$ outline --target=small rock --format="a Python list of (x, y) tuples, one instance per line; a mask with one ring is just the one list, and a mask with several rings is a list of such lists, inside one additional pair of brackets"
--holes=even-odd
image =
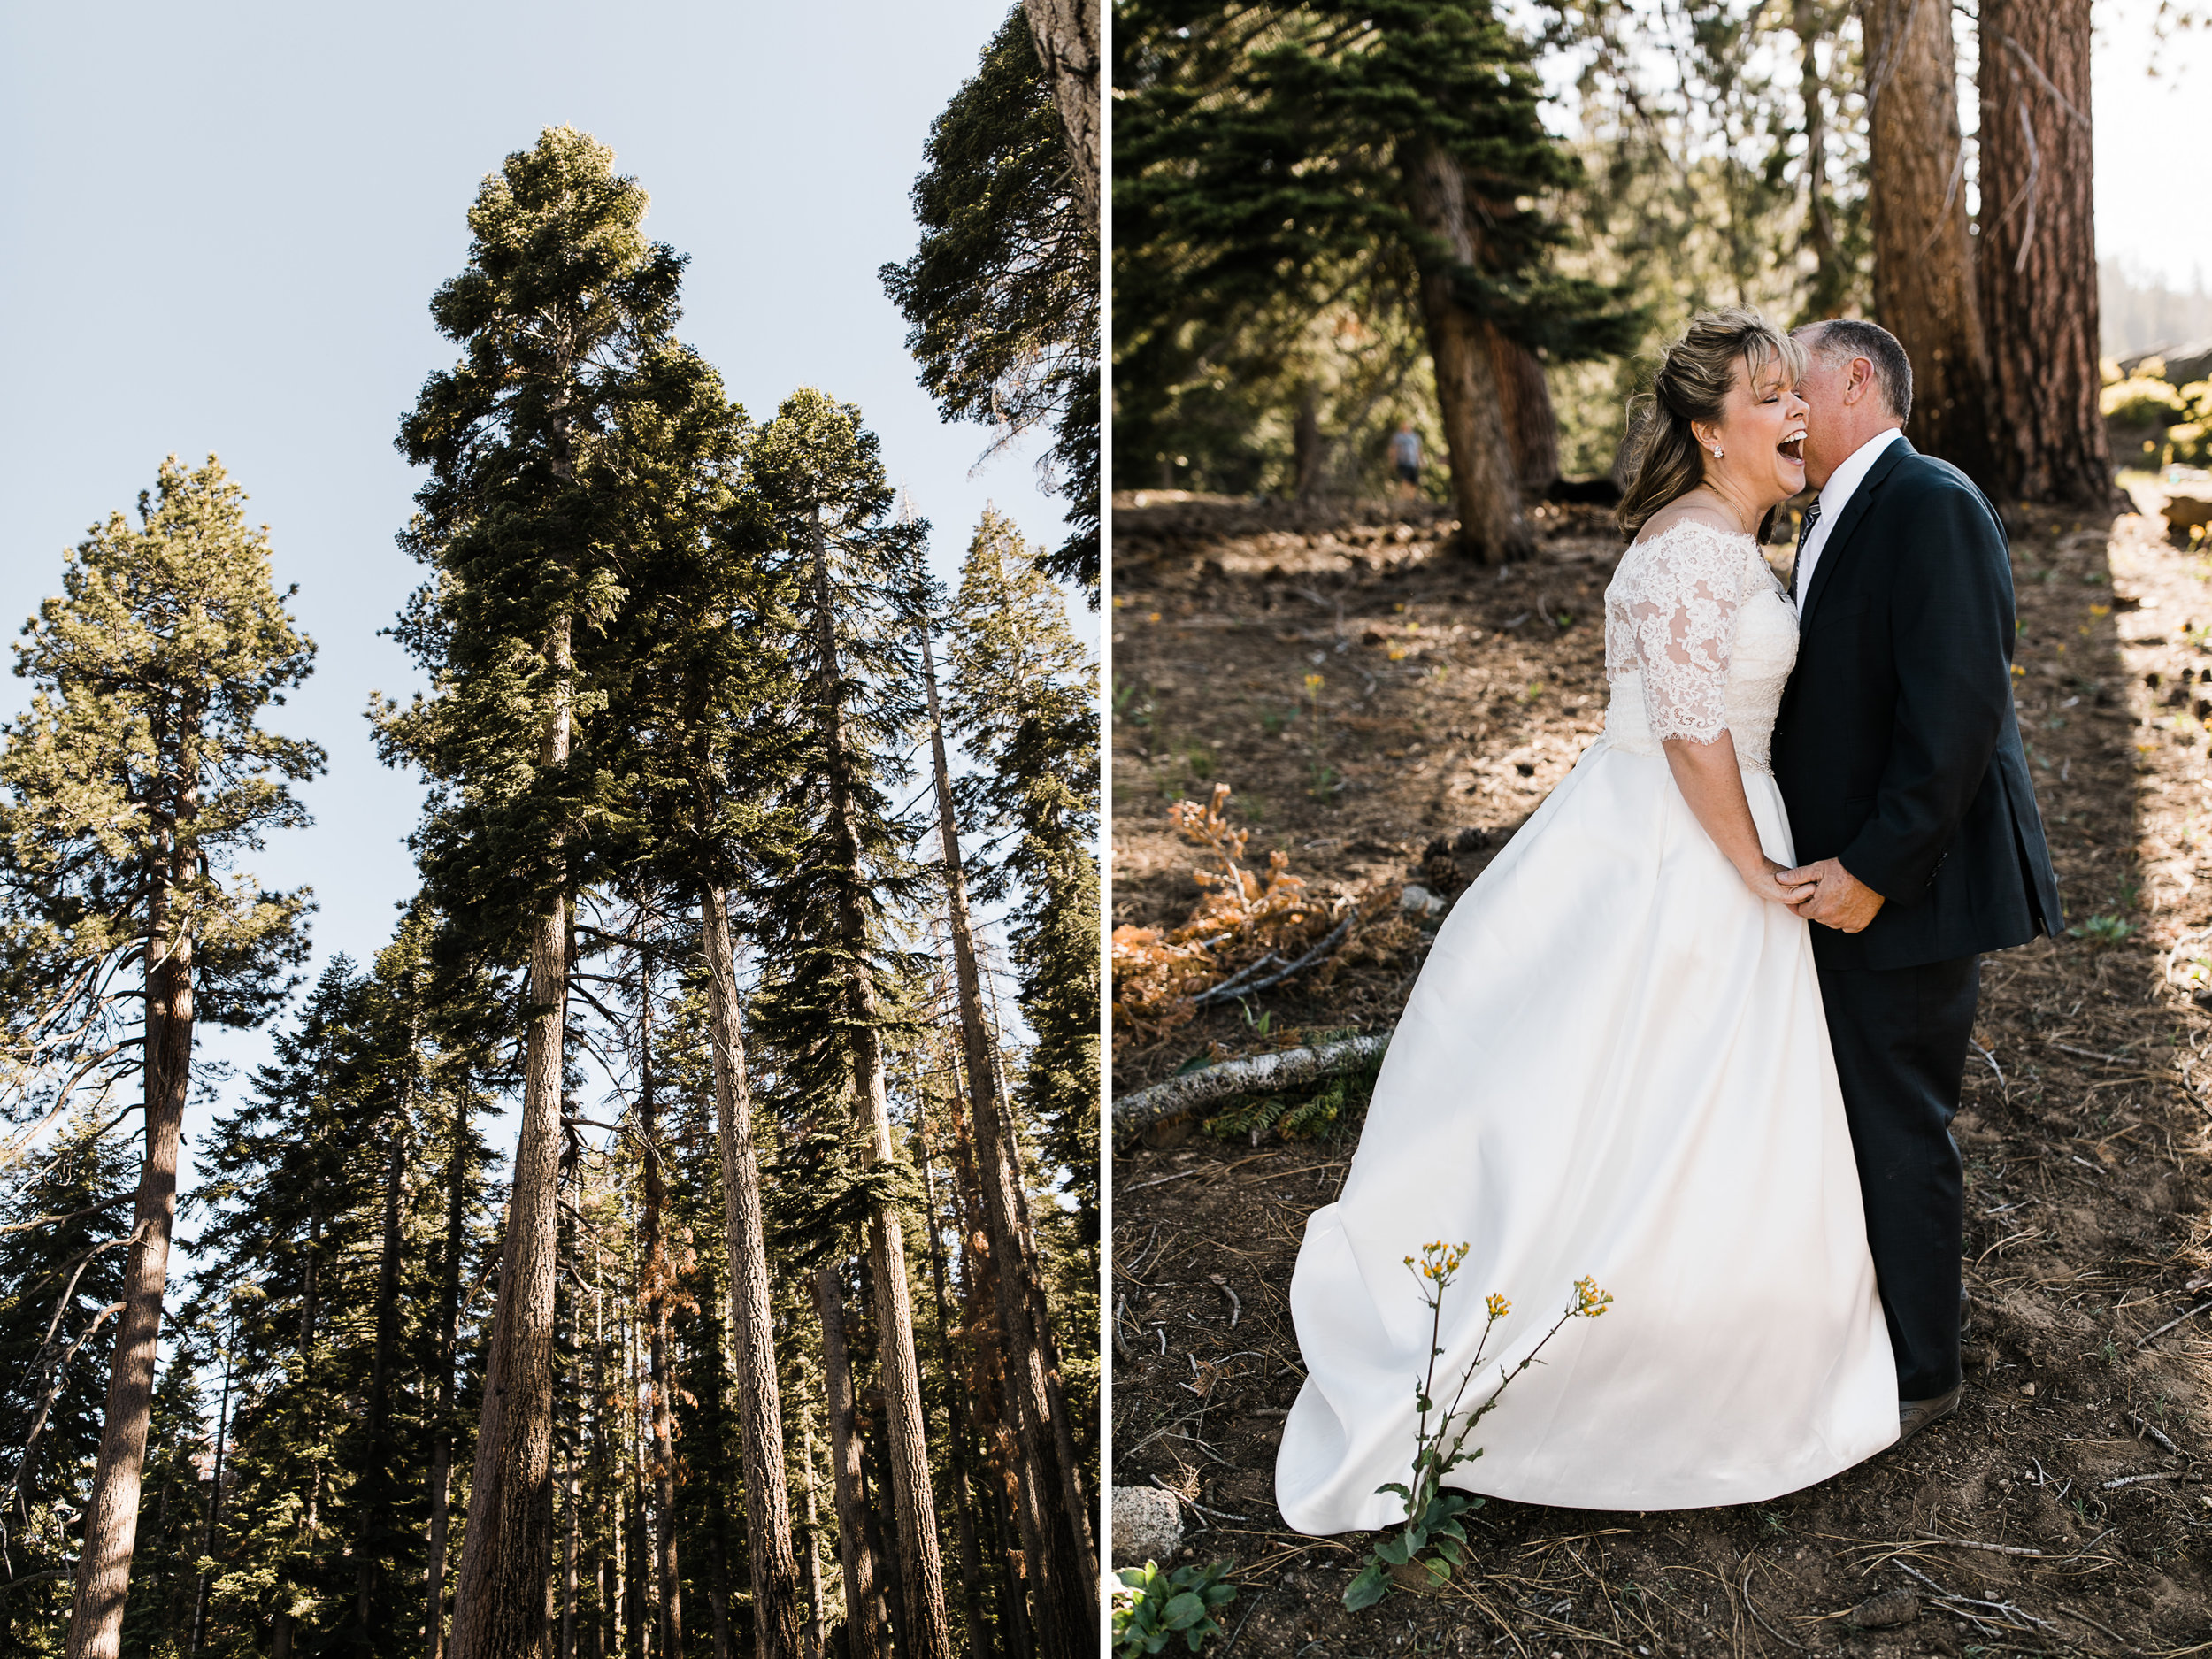
[(1917, 1617), (1919, 1605), (1916, 1594), (1909, 1589), (1896, 1588), (1872, 1596), (1855, 1607), (1846, 1617), (1849, 1624), (1864, 1629), (1889, 1628), (1911, 1622)]
[(2212, 495), (2193, 492), (2170, 494), (2162, 512), (2170, 531), (2184, 531), (2196, 526), (2212, 523)]
[(1408, 884), (1402, 892), (1401, 907), (1403, 910), (1423, 916), (1439, 915), (1448, 908), (1447, 901), (1420, 884)]
[(1111, 1493), (1112, 1559), (1117, 1566), (1139, 1566), (1147, 1562), (1164, 1563), (1179, 1549), (1183, 1537), (1179, 1506), (1169, 1494), (1153, 1488), (1116, 1486)]

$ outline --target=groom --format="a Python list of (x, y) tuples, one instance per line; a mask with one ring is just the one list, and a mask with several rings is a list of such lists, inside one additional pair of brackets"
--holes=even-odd
[(1898, 1371), (1901, 1440), (1958, 1407), (1963, 1171), (1947, 1126), (1957, 1109), (1978, 989), (1978, 955), (2059, 931), (2063, 917), (2015, 716), (2010, 664), (2015, 629), (2008, 548), (2000, 519), (1980, 490), (1952, 465), (1916, 452), (1901, 432), (1911, 409), (1911, 367), (1900, 342), (1873, 323), (1846, 319), (1799, 330), (1810, 363), (1797, 389), (1812, 407), (1803, 450), (1809, 482), (1821, 493), (1804, 519), (1790, 590), (1800, 616), (1800, 649), (1773, 733), (1773, 767), (1803, 865), (1780, 879), (1817, 884), (1797, 910), (1812, 920), (1815, 956), (1859, 1173), (1870, 1243)]

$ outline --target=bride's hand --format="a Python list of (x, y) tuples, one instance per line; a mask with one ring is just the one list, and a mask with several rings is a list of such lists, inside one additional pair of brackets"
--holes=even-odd
[(1740, 872), (1748, 888), (1759, 898), (1791, 907), (1811, 896), (1816, 890), (1816, 885), (1809, 881), (1786, 886), (1777, 879), (1789, 869), (1763, 856), (1756, 864), (1743, 869)]

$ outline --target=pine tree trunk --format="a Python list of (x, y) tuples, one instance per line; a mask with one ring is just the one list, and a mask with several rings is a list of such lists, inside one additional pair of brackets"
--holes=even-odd
[(772, 1300), (743, 1033), (737, 997), (734, 956), (724, 892), (712, 881), (702, 884), (699, 895), (726, 1246), (729, 1259), (731, 1334), (757, 1659), (800, 1659), (804, 1641), (799, 1568), (793, 1550)]
[[(1814, 266), (1801, 323), (1839, 316), (1849, 301), (1853, 275), (1839, 247), (1827, 168), (1827, 88), (1818, 64), (1817, 45), (1832, 34), (1839, 17), (1831, 0), (1793, 0), (1792, 26), (1801, 49), (1800, 92), (1804, 120), (1807, 215), (1802, 247), (1812, 255)], [(1887, 0), (1867, 0), (1867, 10), (1887, 4)]]
[(1408, 146), (1403, 168), (1414, 218), (1436, 245), (1422, 256), (1420, 293), (1460, 526), (1457, 541), (1460, 550), (1483, 562), (1525, 557), (1533, 551), (1533, 539), (1521, 511), (1519, 494), (1484, 323), (1460, 303), (1455, 291), (1455, 273), (1479, 265), (1464, 176), (1457, 160), (1436, 144), (1424, 141)]
[(2091, 98), (2092, 7), (2089, 0), (1985, 0), (1981, 12), (1978, 280), (1982, 315), (1993, 374), (1998, 484), (2015, 498), (2101, 510), (2116, 502), (2114, 464), (2101, 413), (2100, 304), (2094, 236)]
[(432, 1434), (433, 1457), (429, 1485), (429, 1531), (426, 1571), (427, 1659), (442, 1659), (446, 1625), (444, 1581), (449, 1543), (451, 1465), (453, 1447), (454, 1371), (457, 1360), (459, 1303), (466, 1216), (468, 1113), (465, 1091), (454, 1090), (452, 1143), (445, 1175), (446, 1217), (435, 1354), (438, 1369)]
[[(562, 1089), (569, 964), (567, 899), (557, 892), (545, 902), (532, 927), (522, 1124), (517, 1143), (466, 1531), (456, 1589), (451, 1659), (544, 1659), (549, 1637), (552, 1494), (550, 1455)], [(564, 616), (554, 626), (546, 653), (556, 682), (539, 757), (541, 771), (565, 768), (571, 742), (571, 620)]]
[(951, 1481), (955, 1494), (961, 1561), (961, 1582), (969, 1655), (979, 1659), (989, 1651), (981, 1609), (982, 1569), (972, 1498), (964, 1390), (955, 1355), (926, 1122), (917, 1118), (917, 1155), (924, 1183), (931, 1277), (937, 1317), (941, 1363), (947, 1387)]
[(1322, 493), (1328, 448), (1322, 439), (1319, 423), (1319, 387), (1310, 376), (1301, 381), (1299, 404), (1293, 434), (1294, 492), (1298, 501), (1311, 501)]
[(673, 1279), (664, 1240), (665, 1186), (661, 1165), (658, 1106), (652, 1053), (652, 979), (649, 955), (641, 959), (639, 1032), (640, 1051), (639, 1100), (644, 1185), (641, 1232), (645, 1290), (643, 1306), (649, 1344), (648, 1370), (651, 1397), (651, 1477), (655, 1509), (654, 1575), (657, 1580), (658, 1652), (662, 1659), (682, 1659), (682, 1624), (678, 1555), (674, 1432), (669, 1349), (670, 1335), (669, 1290)]
[[(929, 1467), (901, 1218), (895, 1204), (886, 1201), (869, 1217), (867, 1241), (885, 1403), (884, 1453), (890, 1468), (903, 1617), (899, 1624), (908, 1659), (953, 1659)], [(860, 874), (863, 863), (854, 803), (853, 760), (847, 744), (827, 557), (817, 509), (814, 595), (824, 685), (818, 698), (830, 806), (831, 855), (842, 877), (836, 885), (837, 922), (846, 963), (843, 987), (857, 1126), (867, 1140), (867, 1161), (879, 1164), (894, 1162), (879, 1009)]]
[[(149, 904), (145, 986), (144, 1154), (136, 1198), (98, 1454), (85, 1510), (65, 1659), (118, 1659), (139, 1509), (169, 1254), (173, 1234), (182, 1117), (189, 1087), (195, 1020), (193, 938), (181, 919), (168, 914), (173, 884), (188, 874), (173, 843), (156, 869)], [(197, 814), (197, 789), (188, 784), (177, 791), (174, 810), (179, 823)], [(198, 764), (188, 741), (181, 745), (176, 777), (195, 780)], [(196, 733), (197, 713), (188, 712), (182, 731)]]
[(1542, 364), (1532, 350), (1486, 323), (1484, 327), (1516, 482), (1525, 500), (1541, 496), (1560, 476), (1557, 422)]
[(1875, 315), (1903, 344), (1912, 365), (1916, 393), (1907, 434), (1917, 448), (1957, 465), (1986, 488), (1994, 483), (1995, 458), (1991, 445), (1991, 369), (1975, 281), (1977, 250), (1968, 226), (1950, 8), (1924, 0), (1865, 0), (1862, 6), (1870, 104), (1870, 194)]
[(997, 1310), (1017, 1437), (1025, 1550), (1035, 1598), (1034, 1625), (1043, 1659), (1072, 1659), (1094, 1653), (1098, 1644), (1095, 1561), (1075, 1529), (1082, 1517), (1064, 1501), (1065, 1485), (1051, 1425), (1051, 1402), (1033, 1302), (1026, 1293), (1030, 1264), (1023, 1234), (1019, 1169), (985, 1019), (929, 636), (924, 631), (922, 647), (949, 916), (972, 1119), (976, 1126), (986, 1233), (995, 1262)]
[(850, 1361), (846, 1335), (842, 1288), (835, 1267), (826, 1265), (816, 1271), (813, 1292), (823, 1333), (826, 1402), (833, 1463), (833, 1497), (839, 1525), (839, 1547), (845, 1593), (848, 1659), (888, 1659), (891, 1650), (890, 1635), (883, 1617), (872, 1553), (868, 1548), (862, 1455), (854, 1425), (855, 1400)]
[(591, 1548), (595, 1598), (590, 1659), (609, 1659), (619, 1651), (619, 1628), (616, 1619), (615, 1589), (611, 1558), (614, 1521), (608, 1462), (610, 1402), (605, 1376), (605, 1333), (601, 1251), (595, 1235), (595, 1334), (593, 1350), (593, 1440), (591, 1474), (594, 1499), (594, 1519)]
[(356, 1622), (372, 1647), (378, 1645), (370, 1627), (380, 1543), (388, 1525), (392, 1473), (388, 1466), (392, 1371), (398, 1338), (398, 1292), (402, 1248), (401, 1205), (406, 1174), (406, 1141), (413, 1110), (413, 1082), (417, 1038), (416, 1019), (411, 1007), (407, 1058), (388, 1127), (389, 1138), (381, 1225), (371, 1379), (362, 1462), (362, 1485), (367, 1489), (357, 1542)]
[(1101, 139), (1100, 16), (1098, 0), (1022, 0), (1034, 45), (1066, 137), (1071, 186), (1086, 223), (1096, 237), (1100, 219)]
[[(223, 1471), (228, 1429), (228, 1405), (234, 1377), (234, 1352), (236, 1338), (236, 1322), (234, 1306), (230, 1338), (224, 1353), (224, 1378), (213, 1448), (209, 1504), (202, 1555), (209, 1561), (214, 1558), (220, 1522)], [(188, 1654), (196, 1657), (205, 1632), (206, 1610), (211, 1574), (204, 1571), (198, 1576), (192, 1626)]]
[(803, 1494), (806, 1535), (804, 1567), (808, 1614), (805, 1639), (805, 1659), (822, 1659), (826, 1628), (825, 1591), (822, 1576), (819, 1547), (820, 1533), (810, 1417), (803, 1414), (803, 1464), (805, 1473)]

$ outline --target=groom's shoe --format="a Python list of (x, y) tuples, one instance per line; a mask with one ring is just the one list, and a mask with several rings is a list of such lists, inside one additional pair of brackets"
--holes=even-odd
[(1896, 1444), (1900, 1446), (1923, 1428), (1955, 1412), (1961, 1402), (1963, 1385), (1962, 1381), (1946, 1393), (1929, 1400), (1900, 1402), (1900, 1432)]

